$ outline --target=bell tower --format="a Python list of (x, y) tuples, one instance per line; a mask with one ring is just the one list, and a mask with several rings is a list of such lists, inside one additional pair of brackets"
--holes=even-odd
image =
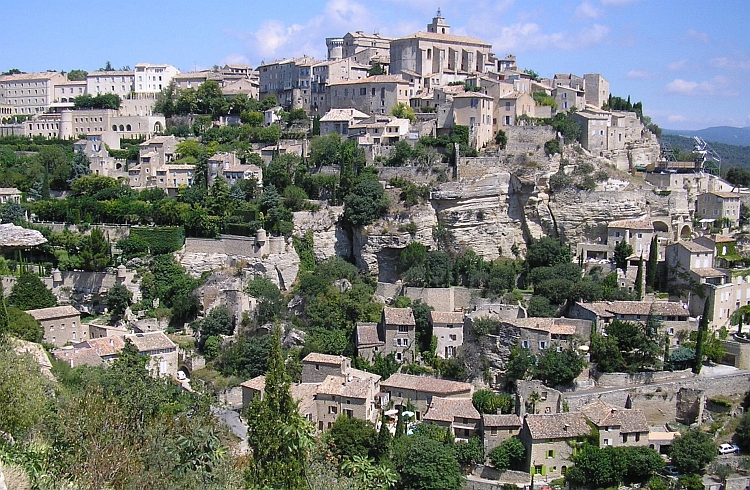
[(432, 23), (427, 25), (427, 31), (431, 33), (446, 34), (450, 34), (450, 27), (442, 16), (440, 8), (438, 9), (436, 15), (432, 20)]

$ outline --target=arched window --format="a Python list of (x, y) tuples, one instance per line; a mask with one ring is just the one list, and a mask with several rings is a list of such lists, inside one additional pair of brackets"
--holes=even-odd
[(117, 131), (117, 126), (115, 125), (112, 126), (112, 131)]
[(122, 125), (119, 126), (119, 131), (122, 132), (124, 132), (124, 126)]
[(126, 131), (130, 132), (131, 130), (131, 125), (129, 124), (127, 125), (126, 126)]

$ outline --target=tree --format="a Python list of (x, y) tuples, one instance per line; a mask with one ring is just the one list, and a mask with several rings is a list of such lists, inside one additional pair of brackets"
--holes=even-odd
[(704, 346), (709, 325), (712, 305), (711, 296), (708, 296), (705, 301), (703, 312), (698, 328), (695, 351), (695, 358), (693, 368), (693, 373), (700, 374), (703, 362), (704, 352)]
[(571, 347), (567, 349), (559, 351), (554, 348), (548, 348), (539, 356), (533, 377), (541, 380), (548, 386), (569, 385), (579, 376), (586, 364), (585, 359), (581, 356)]
[(349, 226), (356, 227), (366, 226), (382, 216), (388, 208), (388, 199), (384, 192), (383, 187), (374, 175), (368, 174), (358, 179), (351, 193), (346, 196), (344, 200), (344, 210), (343, 219)]
[(341, 458), (358, 456), (361, 457), (375, 457), (377, 452), (377, 440), (378, 434), (373, 426), (370, 422), (355, 418), (344, 416), (339, 416), (326, 434), (329, 448), (333, 454)]
[(393, 106), (390, 114), (398, 118), (407, 119), (412, 123), (416, 122), (416, 117), (414, 111), (410, 106), (403, 102), (400, 102)]
[(231, 335), (234, 331), (234, 322), (233, 315), (226, 306), (219, 306), (212, 309), (205, 318), (197, 322), (197, 327), (200, 333), (198, 344), (199, 349), (202, 349), (207, 338), (212, 336), (227, 335)]
[(643, 298), (643, 283), (644, 279), (643, 274), (644, 263), (642, 255), (638, 263), (637, 273), (636, 275), (634, 289), (636, 295), (636, 299), (640, 302)]
[(130, 306), (132, 298), (132, 294), (123, 284), (117, 284), (108, 291), (107, 298), (107, 306), (113, 317), (118, 318), (122, 317), (124, 314), (126, 309)]
[(422, 436), (413, 436), (401, 470), (402, 481), (406, 490), (457, 490), (461, 488), (464, 479), (456, 458), (455, 452), (451, 446)]
[(368, 71), (368, 77), (370, 76), (383, 75), (385, 74), (385, 70), (381, 64), (377, 61), (374, 61), (371, 66), (371, 67)]
[(497, 394), (490, 390), (484, 389), (474, 393), (472, 397), (472, 402), (475, 408), (482, 414), (511, 413), (513, 406), (513, 400), (512, 396), (506, 393)]
[(7, 202), (7, 203), (0, 205), (0, 223), (11, 223), (23, 220), (25, 219), (25, 208), (19, 203), (12, 201)]
[(280, 329), (277, 325), (273, 331), (270, 345), (269, 366), (265, 381), (265, 389), (262, 397), (256, 396), (244, 414), (247, 419), (247, 441), (252, 455), (245, 473), (246, 483), (252, 488), (283, 488), (293, 490), (305, 488), (305, 478), (308, 452), (312, 442), (312, 429), (307, 421), (299, 414), (297, 404), (293, 399), (290, 392), (290, 379), (285, 369), (280, 340)]
[(86, 271), (101, 271), (110, 265), (112, 259), (111, 254), (111, 245), (109, 241), (105, 236), (103, 231), (99, 228), (93, 228), (90, 233), (82, 242), (81, 249), (79, 255), (82, 262), (82, 268)]
[(462, 467), (470, 467), (484, 462), (485, 458), (484, 451), (484, 446), (481, 438), (477, 436), (471, 438), (466, 442), (457, 442), (454, 447), (456, 454), (456, 459)]
[(18, 441), (23, 441), (29, 433), (42, 419), (48, 407), (50, 388), (48, 380), (43, 376), (36, 361), (28, 354), (19, 355), (8, 345), (0, 345), (0, 372), (5, 374), (0, 377), (0, 399), (4, 408), (0, 412), (0, 431), (11, 436)]
[(79, 69), (73, 69), (75, 70), (71, 70), (67, 73), (67, 77), (69, 81), (85, 81), (88, 73), (86, 71)]
[(681, 473), (688, 474), (693, 474), (702, 473), (707, 465), (715, 459), (717, 454), (717, 448), (710, 435), (697, 429), (692, 429), (679, 436), (675, 437), (670, 449), (669, 454), (672, 462)]
[(501, 150), (506, 148), (508, 140), (508, 138), (506, 132), (502, 130), (498, 130), (498, 131), (495, 136), (495, 142)]
[(750, 412), (745, 412), (742, 417), (738, 426), (735, 433), (735, 438), (738, 444), (743, 451), (750, 449)]
[(522, 442), (516, 437), (512, 437), (494, 448), (489, 454), (488, 457), (493, 466), (499, 471), (504, 471), (511, 468), (518, 469), (525, 459), (526, 449)]
[(537, 240), (533, 240), (529, 246), (525, 257), (526, 265), (529, 270), (539, 267), (570, 263), (572, 259), (570, 248), (562, 244), (559, 240), (549, 237), (544, 237)]
[(733, 185), (737, 187), (746, 187), (750, 186), (750, 171), (742, 167), (732, 167), (727, 171), (726, 176), (726, 180)]
[(6, 308), (9, 326), (6, 332), (11, 336), (30, 342), (41, 343), (44, 335), (44, 331), (39, 322), (32, 316), (24, 311), (14, 307)]
[(631, 245), (624, 240), (620, 240), (615, 246), (614, 253), (614, 260), (617, 268), (621, 269), (625, 273), (627, 269), (627, 260), (633, 253), (633, 249)]
[(5, 299), (4, 289), (1, 280), (0, 283), (0, 349), (5, 342), (6, 338), (9, 328), (9, 319)]
[(17, 280), (16, 284), (12, 287), (11, 292), (7, 299), (7, 303), (22, 310), (27, 310), (52, 307), (57, 305), (56, 297), (53, 294), (34, 273), (24, 272)]
[(506, 375), (509, 387), (510, 388), (514, 387), (515, 381), (527, 379), (533, 371), (536, 360), (529, 349), (525, 347), (521, 347), (519, 343), (512, 348), (510, 354), (509, 359), (506, 365)]
[(650, 246), (648, 260), (646, 266), (646, 285), (647, 291), (652, 291), (657, 290), (658, 286), (658, 236), (654, 233)]

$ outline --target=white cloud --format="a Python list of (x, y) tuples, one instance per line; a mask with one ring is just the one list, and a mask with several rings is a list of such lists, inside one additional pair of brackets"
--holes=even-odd
[(721, 76), (717, 76), (712, 79), (700, 82), (684, 80), (678, 78), (667, 84), (666, 88), (667, 92), (679, 95), (695, 97), (707, 96), (738, 97), (741, 93), (734, 88), (732, 81), (726, 77)]
[(597, 8), (589, 1), (583, 1), (576, 9), (574, 13), (574, 17), (584, 19), (598, 18), (601, 14), (601, 10)]
[(722, 57), (718, 57), (710, 60), (709, 63), (711, 67), (719, 69), (738, 70), (750, 70), (750, 62), (747, 58), (741, 57), (736, 58)]
[(602, 5), (609, 6), (618, 6), (627, 5), (631, 4), (636, 3), (641, 0), (601, 0)]
[(709, 37), (707, 33), (698, 31), (694, 29), (689, 29), (686, 34), (688, 38), (696, 40), (703, 43), (709, 43)]
[(647, 79), (651, 77), (652, 76), (650, 72), (643, 70), (635, 70), (635, 69), (629, 71), (626, 76), (630, 79)]
[(227, 64), (246, 65), (250, 64), (249, 59), (244, 55), (236, 53), (232, 53), (227, 55), (222, 59), (221, 64)]
[(681, 60), (679, 61), (673, 62), (668, 64), (667, 67), (670, 70), (680, 70), (684, 69), (687, 65), (687, 60)]
[(669, 115), (666, 119), (670, 122), (684, 122), (688, 120), (685, 116), (679, 115)]
[(597, 24), (585, 28), (575, 33), (566, 32), (544, 33), (537, 23), (518, 23), (501, 29), (499, 37), (493, 40), (493, 47), (500, 52), (511, 51), (519, 48), (539, 50), (546, 49), (559, 49), (570, 51), (589, 47), (602, 43), (606, 38), (610, 31), (609, 27)]

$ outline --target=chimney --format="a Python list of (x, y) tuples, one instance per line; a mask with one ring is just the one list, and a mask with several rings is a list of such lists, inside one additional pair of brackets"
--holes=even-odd
[(568, 425), (567, 423), (563, 425), (565, 426), (563, 427), (564, 431), (567, 431), (569, 427), (569, 423)]

